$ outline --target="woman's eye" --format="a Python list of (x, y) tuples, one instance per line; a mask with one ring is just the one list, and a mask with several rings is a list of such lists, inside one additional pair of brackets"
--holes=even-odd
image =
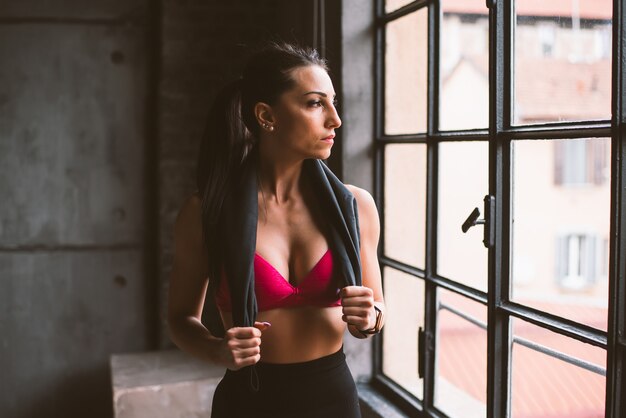
[[(319, 100), (314, 100), (316, 101), (310, 101), (308, 104), (309, 106), (314, 107), (319, 107), (324, 106), (324, 104), (323, 102)], [(331, 102), (334, 107), (335, 107), (338, 105), (338, 101), (336, 99)]]

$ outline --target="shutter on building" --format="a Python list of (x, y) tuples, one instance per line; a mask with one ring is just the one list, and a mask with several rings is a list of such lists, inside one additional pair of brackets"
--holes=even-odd
[(558, 284), (562, 283), (567, 274), (568, 260), (568, 236), (559, 236), (556, 240), (555, 263), (555, 277)]

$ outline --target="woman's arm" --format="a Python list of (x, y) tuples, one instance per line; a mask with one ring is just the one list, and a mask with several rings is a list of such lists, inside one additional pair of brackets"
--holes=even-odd
[(364, 334), (358, 331), (372, 329), (376, 323), (376, 312), (374, 305), (380, 310), (381, 320), (379, 326), (379, 330), (384, 323), (385, 309), (380, 270), (377, 255), (377, 250), (380, 233), (380, 223), (377, 209), (373, 198), (366, 190), (353, 186), (347, 185), (348, 189), (352, 192), (356, 199), (359, 216), (360, 242), (360, 253), (362, 272), (362, 287), (352, 286), (342, 289), (342, 303), (344, 307), (344, 319), (348, 324), (348, 328), (351, 334), (358, 338), (366, 338), (370, 334)]
[(172, 341), (185, 352), (204, 360), (224, 365), (233, 370), (255, 363), (259, 360), (261, 331), (256, 328), (230, 328), (223, 339), (215, 337), (201, 324), (202, 311), (208, 285), (208, 272), (206, 248), (204, 244), (202, 232), (201, 203), (199, 197), (193, 196), (186, 201), (177, 218), (174, 230), (174, 260), (169, 285), (168, 324)]

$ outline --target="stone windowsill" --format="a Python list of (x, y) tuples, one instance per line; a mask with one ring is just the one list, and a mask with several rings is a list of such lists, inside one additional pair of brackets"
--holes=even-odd
[(217, 385), (224, 373), (224, 369), (195, 359), (177, 350), (112, 355), (110, 361), (112, 384), (114, 417), (119, 418), (196, 418), (209, 416), (214, 392)]
[[(135, 418), (146, 417), (154, 418), (205, 417), (210, 414), (213, 393), (224, 372), (223, 368), (199, 361), (177, 350), (161, 351), (113, 355), (110, 360), (115, 418)], [(358, 382), (358, 388), (363, 418), (404, 418), (409, 417), (392, 405), (365, 382)]]

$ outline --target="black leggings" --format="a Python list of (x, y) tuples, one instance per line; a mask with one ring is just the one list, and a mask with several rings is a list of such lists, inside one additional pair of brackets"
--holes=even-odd
[(341, 350), (336, 353), (314, 360), (301, 363), (283, 364), (271, 364), (259, 362), (254, 367), (258, 376), (258, 392), (252, 389), (257, 380), (252, 378), (253, 368), (247, 367), (235, 372), (228, 369), (214, 392), (211, 418), (361, 418), (356, 386), (346, 362), (344, 352)]

